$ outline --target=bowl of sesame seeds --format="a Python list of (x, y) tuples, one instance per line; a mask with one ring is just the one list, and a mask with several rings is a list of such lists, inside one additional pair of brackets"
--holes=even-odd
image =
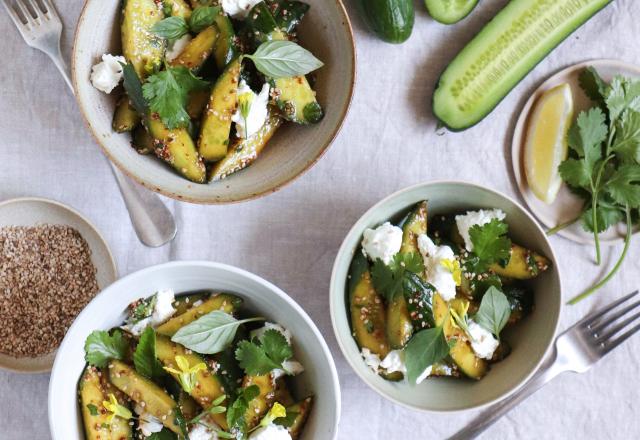
[(20, 198), (0, 202), (0, 323), (0, 367), (16, 372), (33, 373), (47, 372), (51, 369), (56, 351), (71, 323), (89, 301), (103, 288), (115, 281), (117, 274), (114, 260), (104, 239), (92, 224), (77, 211), (56, 201), (37, 198)]
[[(366, 212), (348, 233), (336, 257), (330, 285), (330, 310), (334, 332), (342, 352), (352, 368), (368, 386), (392, 402), (414, 409), (432, 412), (456, 412), (484, 407), (508, 397), (534, 374), (552, 347), (563, 303), (559, 267), (551, 245), (543, 230), (524, 208), (508, 196), (479, 185), (454, 181), (438, 181), (415, 185), (388, 196)], [(502, 248), (504, 257), (491, 261), (483, 250)], [(495, 312), (490, 330), (481, 310)], [(511, 271), (520, 259), (522, 271)], [(396, 307), (399, 296), (407, 306)], [(387, 280), (400, 280), (395, 289)], [(529, 297), (526, 307), (519, 299)], [(425, 350), (426, 345), (440, 348)], [(522, 295), (513, 302), (516, 293)]]

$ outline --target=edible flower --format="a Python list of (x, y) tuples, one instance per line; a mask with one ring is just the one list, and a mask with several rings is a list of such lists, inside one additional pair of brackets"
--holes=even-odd
[(461, 286), (462, 276), (462, 272), (460, 264), (458, 260), (454, 258), (455, 259), (445, 259), (441, 260), (441, 265), (446, 268), (450, 272), (451, 272), (456, 285), (457, 286)]
[(114, 394), (110, 392), (109, 397), (109, 401), (103, 401), (102, 404), (105, 409), (110, 413), (109, 418), (109, 423), (111, 423), (115, 417), (119, 417), (129, 421), (133, 416), (131, 411), (122, 405), (120, 405)]
[(190, 393), (192, 392), (196, 384), (196, 375), (199, 371), (203, 371), (207, 369), (206, 365), (203, 361), (190, 368), (189, 361), (184, 356), (178, 355), (174, 359), (179, 369), (179, 370), (168, 367), (162, 367), (167, 371), (178, 376), (178, 379), (185, 392)]
[(284, 406), (278, 402), (276, 402), (264, 417), (261, 421), (259, 426), (263, 427), (268, 425), (272, 423), (275, 419), (279, 418), (286, 417), (286, 410)]

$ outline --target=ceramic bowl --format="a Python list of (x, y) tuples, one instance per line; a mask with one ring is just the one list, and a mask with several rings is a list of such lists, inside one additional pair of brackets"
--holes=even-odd
[(320, 123), (303, 127), (288, 122), (279, 130), (255, 163), (246, 169), (221, 181), (207, 184), (195, 184), (181, 177), (157, 158), (138, 154), (130, 145), (131, 135), (114, 133), (111, 126), (116, 97), (104, 94), (91, 86), (90, 79), (91, 68), (104, 53), (120, 54), (120, 1), (87, 0), (78, 23), (72, 58), (73, 64), (72, 71), (76, 97), (89, 129), (108, 157), (125, 173), (147, 188), (175, 199), (204, 204), (232, 203), (259, 197), (276, 191), (302, 174), (318, 161), (337, 135), (349, 108), (355, 82), (355, 46), (348, 16), (340, 0), (305, 0), (312, 6), (299, 29), (299, 37), (302, 44), (324, 62), (325, 66), (316, 72), (316, 89), (318, 99), (325, 111), (325, 117)]
[[(92, 223), (80, 213), (68, 206), (53, 200), (38, 198), (19, 198), (5, 201), (0, 204), (0, 227), (7, 226), (35, 226), (41, 224), (50, 224), (67, 225), (77, 230), (86, 241), (91, 251), (91, 259), (96, 269), (96, 280), (99, 288), (103, 289), (117, 279), (117, 271), (115, 261), (105, 240)], [(45, 355), (32, 358), (27, 357), (19, 358), (0, 353), (0, 368), (2, 368), (21, 373), (43, 373), (51, 370), (56, 353), (54, 351)]]
[[(411, 187), (391, 195), (374, 206), (361, 217), (349, 232), (339, 251), (334, 264), (330, 288), (331, 315), (334, 330), (342, 352), (351, 366), (367, 385), (389, 400), (414, 409), (429, 411), (446, 412), (466, 410), (484, 406), (504, 398), (521, 386), (537, 369), (553, 343), (562, 305), (561, 284), (556, 258), (544, 232), (533, 219), (518, 203), (506, 196), (483, 187), (461, 182), (432, 182)], [(416, 386), (410, 385), (406, 382), (389, 382), (374, 373), (365, 365), (351, 332), (346, 300), (346, 285), (349, 266), (366, 228), (374, 227), (390, 219), (397, 219), (418, 202), (428, 200), (430, 214), (486, 208), (498, 208), (504, 211), (513, 241), (544, 254), (553, 262), (551, 268), (533, 281), (535, 296), (535, 310), (515, 328), (505, 332), (503, 336), (512, 346), (512, 352), (504, 361), (494, 364), (488, 374), (480, 381), (431, 378)]]
[(138, 298), (149, 296), (161, 289), (171, 288), (177, 293), (205, 290), (223, 291), (235, 293), (244, 299), (243, 307), (282, 325), (293, 332), (295, 356), (305, 367), (305, 372), (294, 380), (296, 395), (314, 394), (315, 398), (313, 409), (301, 440), (336, 438), (341, 402), (338, 378), (334, 362), (325, 341), (317, 328), (303, 309), (280, 289), (259, 277), (243, 270), (226, 265), (208, 262), (172, 262), (151, 267), (126, 276), (104, 290), (82, 311), (69, 330), (58, 351), (51, 376), (48, 397), (48, 409), (50, 430), (54, 440), (71, 440), (84, 438), (77, 398), (77, 383), (85, 365), (83, 348), (85, 339), (93, 330), (113, 328), (123, 322), (127, 305)]

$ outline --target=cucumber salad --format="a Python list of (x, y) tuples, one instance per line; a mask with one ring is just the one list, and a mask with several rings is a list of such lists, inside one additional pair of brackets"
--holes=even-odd
[(126, 320), (122, 325), (109, 331), (95, 330), (85, 340), (85, 357), (87, 364), (78, 383), (79, 403), (87, 440), (119, 440), (135, 438), (153, 440), (216, 440), (220, 439), (253, 440), (295, 440), (301, 435), (312, 406), (312, 396), (295, 399), (290, 377), (304, 373), (304, 368), (294, 357), (291, 332), (276, 323), (267, 322), (264, 318), (244, 313), (240, 296), (224, 293), (195, 293), (175, 297), (171, 290), (163, 290), (148, 298), (138, 300), (128, 307)]
[(153, 153), (182, 176), (196, 183), (220, 180), (252, 164), (285, 120), (304, 125), (320, 122), (324, 113), (306, 75), (322, 67), (323, 63), (297, 43), (297, 28), (310, 6), (296, 0), (190, 0), (123, 0), (121, 27), (122, 55), (104, 54), (100, 62), (93, 66), (90, 80), (95, 87), (106, 93), (116, 92), (120, 94), (113, 120), (113, 130), (120, 133), (131, 132), (133, 147), (141, 154)]
[(408, 380), (409, 384), (418, 384), (430, 376), (464, 377), (479, 379), (486, 375), (491, 364), (503, 360), (511, 350), (502, 334), (505, 329), (515, 325), (533, 310), (534, 300), (530, 281), (548, 269), (551, 262), (545, 257), (510, 241), (505, 213), (497, 209), (471, 211), (447, 214), (437, 214), (428, 219), (427, 201), (419, 202), (396, 226), (387, 222), (374, 229), (365, 229), (360, 247), (355, 253), (349, 272), (347, 299), (353, 336), (360, 349), (363, 360), (370, 369), (390, 381)]

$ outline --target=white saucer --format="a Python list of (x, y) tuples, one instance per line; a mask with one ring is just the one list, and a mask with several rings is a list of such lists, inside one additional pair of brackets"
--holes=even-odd
[[(0, 203), (0, 227), (7, 226), (34, 226), (40, 224), (56, 224), (69, 226), (77, 230), (85, 239), (91, 250), (91, 259), (97, 270), (96, 278), (100, 291), (118, 279), (115, 261), (105, 240), (93, 225), (82, 215), (68, 206), (52, 200), (37, 198), (19, 198), (5, 201)], [(42, 356), (33, 358), (17, 358), (0, 353), (0, 368), (23, 373), (43, 373), (51, 370), (56, 353), (55, 351)]]
[[(543, 225), (549, 229), (573, 219), (580, 211), (583, 203), (581, 199), (570, 192), (567, 186), (563, 184), (557, 198), (553, 204), (549, 205), (538, 199), (529, 188), (524, 170), (523, 152), (526, 139), (527, 124), (530, 113), (534, 104), (541, 94), (553, 87), (565, 83), (570, 84), (574, 99), (574, 118), (583, 110), (594, 105), (579, 87), (578, 76), (583, 69), (589, 66), (593, 66), (605, 81), (610, 82), (617, 73), (627, 76), (640, 76), (640, 67), (617, 60), (602, 59), (580, 63), (567, 68), (557, 73), (544, 82), (532, 95), (523, 108), (515, 128), (512, 144), (512, 164), (518, 188), (525, 202), (531, 211)], [(593, 244), (593, 235), (584, 230), (579, 222), (558, 232), (561, 236), (582, 244)], [(612, 245), (623, 241), (627, 229), (623, 223), (600, 234), (600, 242), (605, 245)]]

